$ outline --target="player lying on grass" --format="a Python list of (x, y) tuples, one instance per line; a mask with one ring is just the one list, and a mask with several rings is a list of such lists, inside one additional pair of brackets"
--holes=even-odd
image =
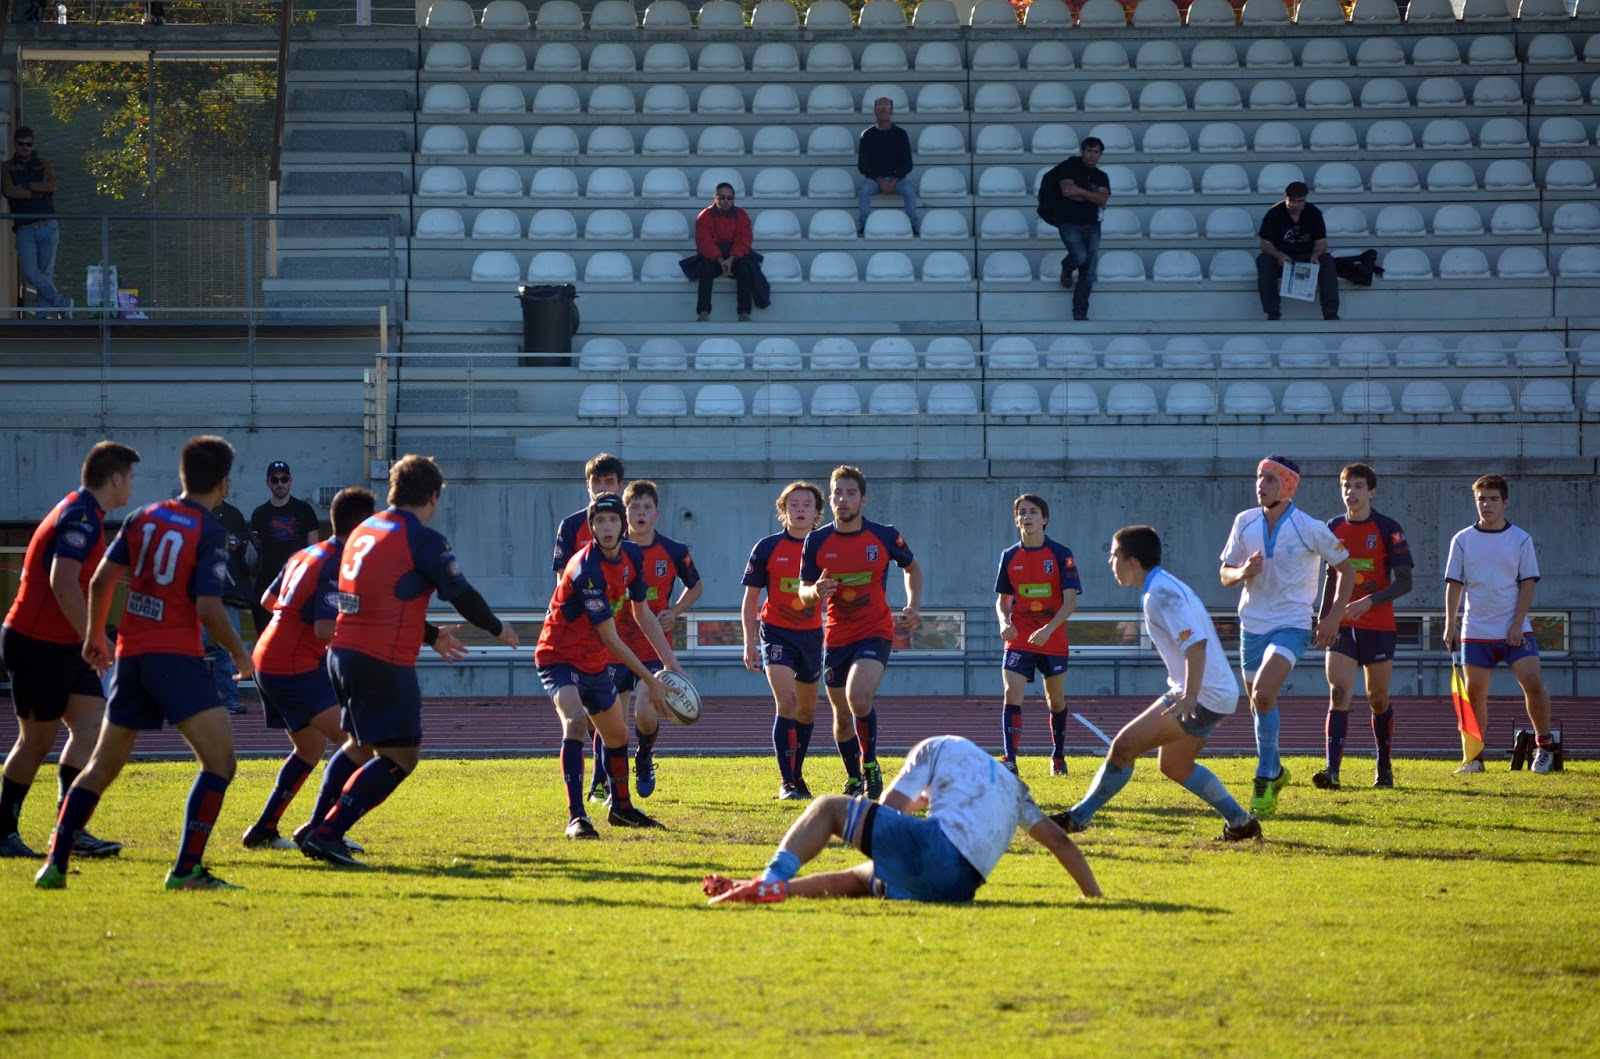
[[(914, 746), (879, 804), (864, 797), (825, 796), (814, 801), (792, 825), (762, 875), (739, 882), (713, 873), (701, 885), (713, 903), (776, 903), (794, 897), (878, 897), (931, 902), (971, 901), (1008, 847), (1018, 826), (1053, 852), (1087, 898), (1102, 895), (1086, 859), (1060, 827), (1041, 813), (1026, 785), (980, 747), (965, 738), (947, 735), (929, 738)], [(802, 865), (817, 856), (836, 835), (871, 859), (853, 868), (794, 879)], [(926, 816), (912, 815), (926, 807)]]
[(1195, 761), (1213, 728), (1238, 708), (1239, 688), (1205, 607), (1189, 587), (1161, 567), (1161, 541), (1154, 529), (1144, 525), (1119, 529), (1112, 539), (1108, 562), (1115, 580), (1124, 587), (1140, 586), (1146, 630), (1167, 668), (1168, 690), (1118, 733), (1087, 794), (1074, 808), (1051, 817), (1068, 833), (1082, 832), (1098, 810), (1128, 783), (1139, 755), (1159, 747), (1158, 760), (1162, 773), (1215, 808), (1227, 821), (1220, 840), (1239, 841), (1262, 836), (1259, 822), (1233, 799), (1214, 772)]

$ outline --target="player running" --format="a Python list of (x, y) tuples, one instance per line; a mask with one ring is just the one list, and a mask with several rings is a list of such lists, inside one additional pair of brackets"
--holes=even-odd
[[(86, 588), (105, 550), (104, 515), (131, 500), (138, 453), (130, 447), (103, 440), (92, 447), (82, 466), (81, 485), (57, 504), (36, 527), (25, 554), (19, 590), (0, 630), (0, 657), (8, 674), (19, 727), (17, 740), (5, 760), (0, 789), (0, 857), (39, 858), (19, 835), (19, 820), (23, 802), (64, 720), (69, 734), (59, 758), (57, 814), (73, 782), (88, 761), (104, 713), (105, 699), (101, 680), (80, 654), (87, 630)], [(72, 851), (82, 856), (101, 857), (120, 853), (122, 844), (97, 838), (80, 828)]]
[(338, 566), (338, 612), (326, 662), (335, 694), (344, 707), (350, 735), (343, 752), (350, 760), (364, 762), (351, 774), (335, 802), (310, 830), (299, 834), (300, 850), (308, 857), (342, 867), (360, 867), (343, 836), (362, 817), (383, 803), (418, 766), (422, 736), (422, 704), (415, 664), (427, 634), (426, 609), (434, 592), (466, 619), (512, 649), (519, 645), (515, 628), (501, 621), (463, 575), (447, 539), (429, 525), (437, 515), (445, 479), (432, 458), (407, 454), (389, 468), (388, 508), (361, 522), (345, 539)]
[[(1278, 792), (1289, 782), (1290, 774), (1280, 763), (1278, 744), (1280, 721), (1276, 697), (1307, 646), (1325, 650), (1334, 644), (1353, 586), (1353, 570), (1344, 546), (1325, 524), (1295, 507), (1293, 498), (1301, 479), (1296, 463), (1275, 454), (1259, 462), (1254, 485), (1259, 506), (1237, 514), (1221, 557), (1221, 582), (1227, 588), (1243, 587), (1239, 610), (1241, 633), (1241, 666), (1253, 710), (1258, 763), (1250, 809), (1258, 816), (1269, 815), (1277, 809)], [(1314, 617), (1323, 560), (1337, 573), (1332, 600), (1317, 623)]]
[[(1531, 770), (1542, 775), (1553, 769), (1555, 740), (1550, 728), (1550, 704), (1528, 615), (1539, 575), (1532, 535), (1505, 519), (1510, 487), (1501, 475), (1484, 475), (1471, 485), (1478, 516), (1476, 524), (1460, 531), (1452, 539), (1447, 559), (1444, 642), (1451, 651), (1461, 649), (1468, 696), (1481, 732), (1487, 732), (1488, 697), (1492, 670), (1503, 661), (1510, 667), (1524, 694), (1526, 711), (1535, 732), (1536, 745)], [(1481, 752), (1456, 770), (1458, 774), (1484, 772)], [(1466, 617), (1458, 619), (1464, 601)]]
[(822, 660), (822, 615), (820, 605), (806, 602), (798, 595), (804, 538), (818, 524), (824, 501), (821, 488), (807, 481), (795, 481), (786, 486), (777, 499), (777, 517), (784, 530), (756, 542), (741, 579), (745, 589), (741, 610), (745, 667), (753, 673), (763, 669), (775, 700), (776, 713), (772, 735), (780, 776), (779, 800), (809, 800), (812, 795), (804, 779), (803, 766), (813, 731)]
[(126, 576), (130, 581), (126, 606), (119, 628), (105, 720), (89, 763), (72, 784), (63, 803), (47, 861), (36, 875), (35, 885), (44, 889), (64, 889), (76, 835), (87, 825), (101, 797), (129, 759), (141, 730), (159, 730), (165, 722), (176, 726), (201, 765), (187, 801), (178, 857), (164, 884), (170, 890), (240, 889), (214, 876), (201, 861), (236, 766), (230, 721), (203, 660), (201, 625), (229, 652), (243, 680), (253, 674), (252, 660), (226, 614), (220, 597), (227, 564), (226, 531), (210, 513), (229, 490), (234, 449), (220, 436), (198, 436), (185, 443), (180, 456), (181, 496), (137, 510), (125, 523), (96, 568), (89, 585), (82, 658), (99, 673), (112, 668), (113, 651), (104, 629), (115, 589)]
[[(647, 586), (646, 605), (655, 613), (663, 636), (670, 642), (675, 621), (689, 610), (705, 591), (687, 546), (654, 530), (660, 512), (658, 491), (654, 482), (639, 479), (629, 484), (622, 496), (627, 512), (627, 539), (639, 547), (643, 556), (640, 570)], [(635, 675), (620, 663), (612, 666), (617, 690), (626, 713), (631, 700), (637, 744), (634, 761), (635, 789), (641, 798), (651, 797), (657, 784), (652, 752), (661, 720), (647, 696), (639, 694)], [(632, 608), (624, 608), (615, 613), (618, 635), (651, 672), (659, 672), (665, 667), (633, 615)], [(606, 789), (603, 744), (597, 731), (594, 736), (594, 771), (589, 797)], [(685, 589), (672, 601), (672, 585), (681, 578)]]
[[(1340, 481), (1345, 514), (1329, 520), (1328, 525), (1349, 553), (1353, 574), (1352, 598), (1345, 610), (1336, 642), (1326, 651), (1325, 670), (1330, 689), (1330, 702), (1326, 725), (1326, 769), (1313, 775), (1313, 784), (1319, 789), (1338, 789), (1356, 670), (1363, 669), (1377, 759), (1374, 788), (1394, 787), (1391, 748), (1394, 720), (1389, 693), (1396, 637), (1393, 601), (1411, 591), (1413, 560), (1401, 524), (1371, 508), (1377, 489), (1377, 473), (1366, 463), (1352, 463), (1341, 470)], [(1319, 624), (1327, 622), (1327, 610), (1334, 600), (1333, 571), (1330, 567)]]
[(1068, 770), (1064, 759), (1066, 714), (1064, 688), (1069, 649), (1065, 624), (1076, 608), (1082, 589), (1072, 550), (1045, 535), (1049, 520), (1049, 504), (1037, 494), (1023, 494), (1013, 501), (1014, 522), (1022, 539), (1002, 553), (995, 586), (997, 613), (1004, 645), (1002, 671), (1003, 687), (1003, 764), (1016, 774), (1023, 702), (1027, 685), (1039, 674), (1050, 715), (1052, 743), (1051, 776), (1065, 776)]
[(1209, 768), (1195, 761), (1213, 729), (1237, 709), (1239, 688), (1205, 606), (1188, 586), (1161, 567), (1161, 542), (1156, 530), (1147, 526), (1129, 526), (1117, 531), (1112, 540), (1108, 563), (1116, 581), (1126, 587), (1139, 586), (1145, 629), (1167, 669), (1167, 691), (1119, 731), (1087, 794), (1075, 807), (1051, 817), (1069, 834), (1085, 830), (1096, 813), (1129, 782), (1139, 755), (1157, 747), (1161, 773), (1215, 808), (1226, 822), (1220, 841), (1237, 842), (1262, 836), (1258, 819), (1243, 809)]
[[(260, 602), (272, 616), (252, 654), (267, 727), (286, 730), (293, 749), (284, 762), (260, 817), (242, 837), (246, 848), (298, 849), (298, 844), (279, 833), (281, 817), (331, 742), (338, 748), (324, 770), (324, 783), (310, 818), (295, 834), (300, 839), (325, 816), (359, 763), (343, 750), (346, 734), (340, 726), (338, 702), (325, 663), (326, 649), (334, 634), (338, 597), (337, 576), (345, 538), (376, 511), (376, 499), (369, 489), (354, 487), (340, 490), (329, 508), (335, 535), (291, 556)], [(427, 641), (450, 662), (465, 656), (465, 650), (449, 631), (430, 628)], [(345, 839), (351, 852), (362, 852), (358, 844)]]
[(894, 527), (865, 520), (866, 482), (860, 469), (841, 465), (830, 474), (831, 524), (812, 531), (804, 541), (799, 598), (810, 607), (827, 600), (824, 634), (824, 681), (834, 717), (834, 735), (847, 772), (846, 796), (864, 792), (875, 800), (883, 790), (883, 779), (876, 752), (878, 721), (872, 701), (891, 653), (895, 624), (886, 593), (888, 567), (892, 561), (903, 569), (907, 601), (903, 609), (906, 630), (913, 631), (919, 626), (923, 574), (907, 544)]
[(624, 539), (626, 508), (620, 495), (606, 492), (591, 502), (588, 514), (591, 541), (572, 555), (556, 584), (534, 654), (541, 681), (563, 724), (560, 761), (569, 818), (565, 833), (571, 839), (599, 838), (583, 806), (583, 740), (590, 722), (600, 735), (610, 788), (609, 822), (617, 827), (657, 828), (663, 826), (631, 804), (628, 780), (626, 713), (617, 707), (617, 690), (610, 663), (615, 658), (643, 684), (652, 706), (658, 712), (666, 709), (666, 687), (620, 637), (614, 615), (631, 602), (632, 615), (665, 667), (681, 673), (676, 657), (646, 599), (649, 589), (642, 575), (643, 554), (639, 546)]
[[(1018, 826), (1053, 853), (1086, 897), (1102, 896), (1091, 869), (1075, 843), (1036, 806), (1026, 785), (977, 745), (961, 737), (946, 735), (924, 740), (913, 747), (880, 804), (863, 797), (823, 796), (812, 803), (790, 828), (761, 876), (741, 882), (717, 874), (706, 876), (701, 887), (714, 903), (779, 903), (790, 897), (874, 897), (927, 902), (970, 902), (1009, 847)], [(854, 868), (795, 879), (802, 865), (816, 857), (836, 835), (870, 858)], [(913, 815), (926, 806), (926, 817)]]

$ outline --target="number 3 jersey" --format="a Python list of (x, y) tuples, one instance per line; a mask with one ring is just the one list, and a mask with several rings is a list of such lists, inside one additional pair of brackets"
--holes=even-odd
[(391, 507), (365, 520), (346, 540), (338, 570), (338, 613), (332, 647), (352, 650), (395, 665), (414, 666), (424, 640), (428, 600), (436, 590), (442, 602), (450, 602), (471, 590), (446, 538), (409, 512)]
[(204, 596), (220, 597), (227, 570), (226, 530), (208, 511), (194, 502), (180, 497), (148, 506), (129, 517), (107, 551), (106, 560), (129, 567), (129, 595), (117, 636), (116, 655), (121, 658), (160, 653), (202, 658), (201, 628), (195, 601)]

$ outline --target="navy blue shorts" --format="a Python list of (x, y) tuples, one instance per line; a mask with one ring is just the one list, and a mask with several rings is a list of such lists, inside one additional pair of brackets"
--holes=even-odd
[(873, 866), (871, 885), (874, 894), (888, 899), (930, 902), (965, 902), (973, 899), (984, 878), (958, 850), (935, 820), (899, 812), (885, 805), (873, 805), (870, 819), (865, 822), (869, 830), (860, 845), (861, 851), (871, 858)]
[(826, 647), (824, 654), (824, 680), (827, 687), (841, 688), (846, 685), (850, 669), (859, 662), (870, 660), (877, 661), (886, 666), (890, 658), (892, 644), (889, 638), (869, 638), (842, 645)]
[(1397, 640), (1397, 632), (1341, 626), (1336, 643), (1328, 650), (1355, 659), (1361, 667), (1384, 662), (1392, 662)]
[(328, 671), (323, 666), (303, 673), (290, 675), (276, 675), (257, 672), (255, 680), (262, 700), (266, 724), (270, 728), (298, 731), (309, 726), (315, 716), (339, 704)]
[[(619, 694), (630, 693), (637, 685), (640, 679), (627, 667), (619, 663), (614, 663), (608, 667), (614, 687)], [(652, 673), (658, 673), (664, 670), (665, 666), (659, 659), (651, 659), (647, 660), (640, 658), (644, 665)]]
[(1007, 649), (1004, 653), (1002, 671), (1013, 672), (1023, 676), (1028, 683), (1032, 683), (1036, 672), (1046, 679), (1062, 674), (1067, 670), (1068, 656), (1064, 655), (1059, 656), (1011, 649)]
[(1488, 669), (1492, 669), (1502, 663), (1510, 665), (1525, 657), (1538, 657), (1538, 649), (1533, 636), (1529, 634), (1524, 636), (1524, 642), (1520, 647), (1512, 648), (1504, 640), (1494, 641), (1482, 641), (1472, 640), (1464, 641), (1462, 645), (1464, 665)]
[(762, 622), (759, 626), (759, 642), (764, 665), (793, 669), (797, 683), (814, 684), (820, 680), (822, 666), (823, 640), (821, 628), (810, 630), (798, 630), (775, 626)]
[(159, 730), (166, 724), (176, 725), (206, 710), (220, 708), (213, 676), (202, 658), (171, 654), (146, 654), (119, 658), (112, 670), (106, 716), (109, 722), (125, 728), (141, 730)]
[(1229, 715), (1218, 713), (1202, 705), (1197, 704), (1194, 716), (1188, 720), (1179, 720), (1180, 726), (1185, 733), (1196, 738), (1207, 739), (1218, 725)]
[(604, 712), (615, 704), (617, 691), (609, 666), (598, 673), (585, 673), (568, 664), (556, 663), (537, 667), (538, 674), (547, 693), (554, 699), (559, 688), (571, 686), (578, 689), (581, 702), (587, 714), (591, 716)]
[(58, 720), (64, 715), (68, 699), (74, 694), (104, 700), (105, 691), (97, 674), (82, 658), (80, 643), (58, 644), (35, 639), (6, 626), (0, 626), (0, 658), (11, 682), (11, 694), (18, 718), (40, 722)]
[(328, 668), (335, 695), (345, 709), (344, 726), (360, 745), (396, 748), (420, 746), (422, 738), (422, 702), (415, 668), (388, 663), (351, 649), (335, 648), (328, 651)]

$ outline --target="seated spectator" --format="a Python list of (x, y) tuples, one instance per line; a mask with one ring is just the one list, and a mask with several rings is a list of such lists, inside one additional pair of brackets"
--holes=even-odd
[(1279, 320), (1281, 316), (1280, 284), (1283, 267), (1291, 262), (1314, 263), (1318, 264), (1318, 290), (1324, 320), (1338, 320), (1339, 298), (1337, 267), (1333, 256), (1327, 252), (1327, 234), (1321, 210), (1307, 202), (1308, 185), (1296, 180), (1286, 187), (1284, 201), (1267, 210), (1258, 232), (1261, 250), (1257, 258), (1258, 288), (1262, 308), (1268, 320)]
[(717, 278), (732, 278), (736, 285), (736, 305), (739, 322), (750, 321), (756, 261), (752, 259), (753, 230), (749, 215), (735, 204), (734, 188), (726, 182), (716, 185), (714, 203), (701, 211), (696, 220), (695, 235), (698, 258), (691, 259), (698, 271), (689, 277), (698, 280), (697, 321), (706, 322), (710, 318), (712, 283)]
[(914, 235), (920, 234), (915, 187), (909, 176), (914, 166), (909, 138), (903, 128), (893, 124), (893, 101), (887, 97), (879, 97), (874, 104), (875, 124), (862, 132), (858, 147), (858, 170), (863, 178), (859, 186), (858, 236), (864, 234), (873, 195), (900, 194)]

